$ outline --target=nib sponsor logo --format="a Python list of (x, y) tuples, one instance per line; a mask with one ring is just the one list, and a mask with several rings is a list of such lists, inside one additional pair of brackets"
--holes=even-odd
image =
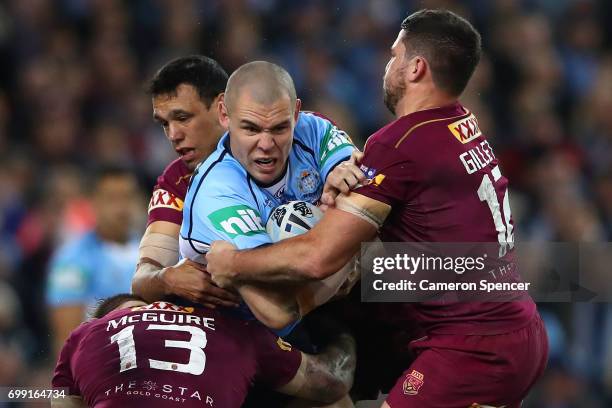
[(466, 118), (452, 123), (448, 125), (448, 128), (458, 141), (464, 144), (469, 142), (474, 139), (478, 137), (482, 134), (475, 116), (472, 114)]
[(346, 132), (337, 128), (336, 126), (331, 126), (328, 131), (321, 144), (321, 153), (320, 162), (323, 163), (330, 157), (332, 153), (345, 146), (352, 145), (352, 141)]
[(227, 233), (232, 238), (240, 235), (244, 235), (248, 236), (258, 234), (265, 233), (265, 229), (262, 225), (261, 218), (255, 210), (243, 205), (238, 205), (220, 209), (212, 213), (208, 217), (217, 230)]

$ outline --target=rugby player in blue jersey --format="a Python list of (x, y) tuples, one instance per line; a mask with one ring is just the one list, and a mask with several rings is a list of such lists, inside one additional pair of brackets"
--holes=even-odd
[(135, 177), (128, 169), (117, 166), (106, 166), (98, 170), (92, 185), (91, 197), (96, 220), (94, 228), (77, 237), (66, 242), (55, 252), (49, 266), (49, 272), (46, 290), (46, 298), (49, 309), (54, 353), (58, 352), (71, 331), (85, 319), (88, 308), (93, 306), (98, 299), (129, 290), (138, 253), (138, 242), (130, 229), (133, 225), (138, 195), (138, 183)]
[[(287, 201), (300, 200), (315, 204), (320, 202), (324, 189), (350, 188), (364, 179), (364, 175), (350, 160), (355, 148), (347, 134), (326, 118), (316, 113), (300, 112), (301, 102), (297, 97), (292, 79), (283, 68), (269, 62), (257, 61), (243, 65), (230, 76), (224, 97), (219, 104), (219, 119), (227, 132), (220, 140), (216, 150), (195, 170), (185, 200), (183, 221), (180, 232), (180, 250), (182, 257), (194, 260), (202, 259), (212, 241), (221, 239), (232, 243), (240, 249), (252, 248), (273, 242), (263, 227), (273, 209)], [(294, 322), (263, 322), (277, 329), (284, 328), (279, 334), (288, 334)], [(322, 299), (328, 299), (342, 282), (342, 274), (338, 274), (330, 284), (330, 294)], [(297, 296), (308, 309), (313, 307), (311, 299)], [(262, 298), (263, 307), (269, 307)], [(272, 297), (277, 288), (270, 291)]]
[[(348, 190), (366, 178), (355, 164), (354, 156), (358, 153), (347, 134), (322, 115), (309, 112), (300, 112), (301, 102), (297, 97), (292, 79), (284, 69), (270, 62), (258, 61), (243, 65), (230, 76), (224, 97), (219, 104), (219, 121), (227, 131), (220, 141), (216, 150), (194, 171), (185, 200), (179, 243), (181, 256), (196, 261), (203, 261), (209, 244), (215, 240), (227, 240), (243, 250), (273, 243), (264, 226), (273, 209), (294, 199), (318, 204), (325, 192)], [(344, 273), (336, 274), (322, 285), (317, 282), (316, 287), (242, 286), (239, 291), (249, 305), (248, 309), (244, 303), (238, 312), (244, 318), (257, 318), (281, 336), (288, 336), (304, 314), (331, 298), (347, 279), (351, 268), (345, 268)], [(290, 291), (294, 291), (296, 302), (286, 311), (287, 303), (277, 301), (278, 296), (285, 298)], [(334, 406), (352, 406), (348, 398)], [(298, 339), (290, 338), (303, 348), (308, 347)]]

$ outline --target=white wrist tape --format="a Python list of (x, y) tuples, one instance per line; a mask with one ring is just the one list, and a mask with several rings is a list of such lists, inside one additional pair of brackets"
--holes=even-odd
[(145, 258), (149, 258), (159, 263), (164, 267), (175, 265), (177, 263), (179, 256), (179, 244), (178, 237), (172, 237), (168, 235), (159, 233), (147, 233), (141, 241), (139, 249), (140, 259)]

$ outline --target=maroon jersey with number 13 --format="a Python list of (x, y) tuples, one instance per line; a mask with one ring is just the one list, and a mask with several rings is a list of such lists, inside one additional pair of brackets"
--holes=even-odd
[(52, 381), (53, 387), (69, 387), (69, 395), (81, 395), (88, 406), (95, 407), (214, 407), (223, 408), (240, 407), (252, 383), (260, 383), (273, 389), (286, 384), (294, 377), (301, 362), (301, 353), (273, 335), (256, 321), (245, 321), (226, 316), (214, 310), (176, 306), (167, 302), (156, 302), (150, 305), (114, 311), (104, 317), (84, 323), (72, 333), (61, 352)]

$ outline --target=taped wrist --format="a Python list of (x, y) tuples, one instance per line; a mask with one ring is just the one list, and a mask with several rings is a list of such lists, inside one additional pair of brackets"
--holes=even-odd
[(175, 265), (177, 263), (179, 256), (179, 244), (178, 237), (172, 237), (168, 235), (159, 233), (150, 233), (145, 235), (141, 241), (139, 249), (140, 259), (147, 258), (154, 260), (164, 267)]

